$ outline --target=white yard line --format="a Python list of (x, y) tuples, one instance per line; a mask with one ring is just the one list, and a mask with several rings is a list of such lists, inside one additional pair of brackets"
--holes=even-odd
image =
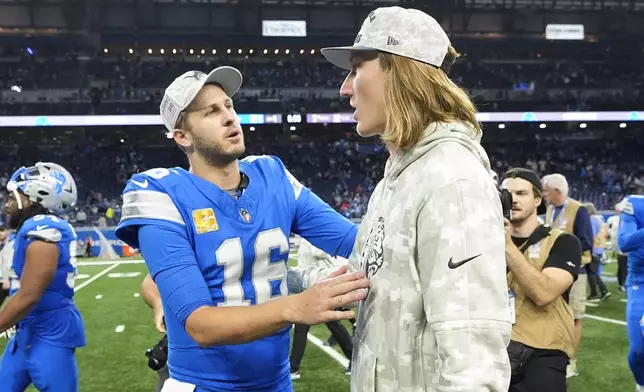
[(76, 292), (80, 290), (109, 272), (119, 266), (120, 264), (111, 263), (113, 264), (107, 268), (103, 270), (99, 273), (91, 277), (91, 278), (79, 285), (74, 288), (74, 292)]
[(325, 346), (321, 340), (310, 333), (306, 336), (308, 340), (319, 348), (345, 368), (349, 366), (349, 360), (342, 354), (341, 354), (331, 347)]
[(600, 321), (619, 325), (626, 326), (627, 324), (625, 321), (617, 320), (603, 317), (587, 314), (583, 318), (588, 318)]
[(115, 265), (138, 264), (144, 264), (144, 260), (142, 259), (135, 259), (131, 260), (110, 260), (91, 262), (78, 262), (77, 265), (80, 266), (96, 266)]

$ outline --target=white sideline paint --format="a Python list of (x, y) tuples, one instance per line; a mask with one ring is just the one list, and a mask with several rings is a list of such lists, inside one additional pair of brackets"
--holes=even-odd
[(123, 273), (109, 273), (108, 276), (110, 278), (131, 278), (136, 277), (141, 275), (141, 272), (127, 272)]
[(311, 343), (315, 345), (336, 361), (345, 368), (349, 366), (349, 360), (342, 354), (341, 354), (332, 348), (324, 345), (320, 339), (310, 333), (307, 334), (307, 338)]

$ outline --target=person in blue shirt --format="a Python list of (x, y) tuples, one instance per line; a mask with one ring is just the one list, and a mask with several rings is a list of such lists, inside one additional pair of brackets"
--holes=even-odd
[(32, 383), (38, 391), (57, 392), (78, 392), (78, 374), (75, 357), (75, 349), (86, 345), (83, 320), (73, 301), (76, 270), (76, 233), (68, 223), (54, 214), (74, 206), (77, 199), (76, 185), (69, 172), (58, 164), (38, 162), (33, 167), (22, 167), (12, 175), (7, 185), (8, 197), (5, 206), (10, 227), (16, 230), (13, 246), (13, 259), (10, 272), (10, 298), (0, 312), (0, 333), (14, 326), (18, 329), (9, 342), (0, 361), (0, 392), (23, 392)]
[(240, 160), (245, 151), (243, 133), (231, 99), (241, 86), (243, 76), (233, 67), (220, 67), (207, 74), (197, 71), (185, 72), (166, 89), (160, 108), (161, 118), (180, 149), (187, 153), (190, 171), (179, 168), (160, 168), (133, 175), (123, 191), (122, 217), (116, 231), (117, 237), (141, 252), (154, 282), (160, 293), (168, 339), (168, 365), (170, 377), (164, 384), (163, 391), (292, 391), (289, 362), (290, 328), (295, 323), (314, 324), (355, 317), (352, 310), (336, 310), (364, 298), (368, 281), (362, 272), (347, 273), (347, 266), (342, 266), (326, 279), (297, 294), (289, 296), (287, 267), (290, 232), (297, 233), (327, 253), (347, 257), (352, 251), (358, 227), (337, 213), (290, 174), (278, 158), (271, 156), (253, 156)]
[(586, 265), (590, 294), (587, 299), (588, 302), (597, 302), (605, 300), (611, 296), (611, 295), (601, 277), (602, 273), (602, 261), (604, 257), (606, 238), (606, 232), (604, 229), (605, 223), (602, 216), (598, 213), (594, 203), (588, 202), (583, 204), (589, 212), (592, 229), (593, 239), (592, 262)]
[(629, 347), (628, 362), (639, 388), (644, 389), (644, 288), (644, 242), (644, 195), (629, 195), (621, 201), (621, 208), (620, 223), (617, 236), (619, 249), (628, 255), (628, 274), (626, 280), (627, 299), (626, 312), (626, 318), (629, 341)]

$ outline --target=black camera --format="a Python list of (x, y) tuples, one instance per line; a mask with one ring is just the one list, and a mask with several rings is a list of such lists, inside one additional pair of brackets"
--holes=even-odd
[(148, 367), (155, 371), (158, 371), (166, 365), (168, 352), (168, 346), (167, 335), (163, 335), (165, 336), (153, 347), (147, 350), (145, 354), (148, 358)]
[(497, 186), (500, 197), (503, 213), (504, 218), (511, 220), (512, 212), (512, 208), (513, 200), (512, 195), (507, 189), (503, 189)]

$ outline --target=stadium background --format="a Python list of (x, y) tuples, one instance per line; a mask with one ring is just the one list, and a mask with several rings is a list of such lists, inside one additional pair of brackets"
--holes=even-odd
[[(143, 351), (159, 340), (145, 306), (136, 294), (146, 267), (114, 238), (111, 227), (119, 221), (120, 192), (130, 174), (156, 167), (186, 166), (185, 158), (166, 135), (157, 111), (164, 88), (177, 76), (189, 69), (209, 70), (219, 65), (233, 65), (243, 71), (245, 82), (234, 103), (244, 126), (248, 154), (278, 155), (294, 175), (347, 217), (357, 220), (364, 214), (369, 195), (382, 173), (387, 154), (376, 139), (360, 139), (355, 135), (349, 104), (337, 94), (345, 73), (326, 62), (318, 50), (326, 46), (351, 44), (365, 16), (377, 6), (394, 5), (422, 9), (440, 21), (463, 58), (452, 68), (451, 77), (472, 94), (484, 126), (483, 143), (498, 174), (513, 166), (529, 166), (542, 175), (558, 171), (568, 177), (573, 198), (595, 203), (605, 217), (613, 215), (613, 206), (622, 196), (644, 186), (643, 132), (644, 108), (644, 27), (644, 0), (446, 0), (434, 1), (320, 0), (76, 0), (0, 0), (0, 198), (10, 173), (20, 165), (49, 160), (65, 165), (75, 177), (79, 188), (79, 206), (67, 216), (79, 230), (79, 250), (83, 253), (88, 234), (94, 240), (94, 257), (80, 261), (77, 298), (88, 327), (88, 346), (78, 352), (82, 391), (151, 391), (155, 376), (146, 366)], [(635, 387), (626, 362), (627, 348), (623, 296), (614, 285), (615, 263), (603, 269), (614, 297), (588, 309), (590, 321), (586, 322), (579, 363), (581, 375), (569, 381), (571, 391), (630, 391)], [(296, 391), (348, 390), (347, 378), (342, 372), (341, 357), (313, 345), (307, 349)], [(326, 339), (324, 328), (313, 328), (311, 340)]]

